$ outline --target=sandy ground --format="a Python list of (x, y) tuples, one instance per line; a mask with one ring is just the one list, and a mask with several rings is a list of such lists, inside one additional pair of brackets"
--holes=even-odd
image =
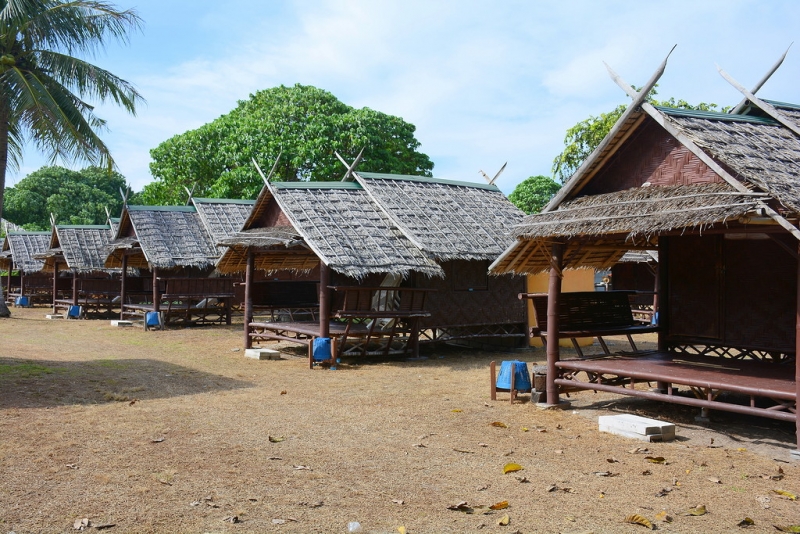
[[(243, 358), (241, 326), (178, 329), (155, 332), (110, 327), (108, 321), (46, 321), (44, 308), (14, 309), (12, 319), (0, 320), (0, 532), (72, 532), (86, 518), (88, 529), (110, 532), (348, 532), (348, 522), (359, 521), (363, 533), (474, 532), (643, 532), (646, 527), (625, 520), (638, 514), (666, 532), (767, 532), (800, 523), (800, 465), (789, 458), (795, 443), (793, 424), (716, 413), (706, 426), (693, 421), (697, 410), (588, 392), (572, 395), (570, 410), (541, 410), (522, 397), (513, 406), (504, 392), (495, 403), (489, 400), (489, 361), (515, 359), (543, 363), (543, 351), (495, 352), (442, 348), (425, 350), (426, 360), (342, 364), (337, 370), (309, 369), (300, 352), (288, 349), (279, 361), (257, 361)], [(648, 443), (597, 432), (597, 416), (628, 411), (677, 423), (678, 439), (664, 443)], [(693, 516), (688, 510), (703, 504), (707, 513)], [(504, 474), (504, 465), (516, 463), (522, 469)], [(748, 517), (752, 526), (737, 526)]]

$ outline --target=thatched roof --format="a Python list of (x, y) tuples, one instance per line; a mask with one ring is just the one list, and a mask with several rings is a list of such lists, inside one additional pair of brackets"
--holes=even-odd
[(511, 243), (510, 232), (513, 226), (522, 220), (524, 213), (513, 205), (497, 187), (493, 185), (442, 180), (432, 178), (362, 172), (356, 172), (355, 177), (372, 199), (388, 216), (407, 238), (430, 257), (438, 261), (459, 260), (493, 260)]
[[(541, 214), (527, 217), (512, 233), (518, 239), (489, 267), (495, 274), (537, 272), (549, 269), (550, 244), (557, 242), (566, 243), (565, 267), (609, 267), (623, 256), (628, 248), (656, 247), (654, 236), (672, 231), (737, 223), (739, 219), (768, 205), (786, 216), (800, 213), (800, 137), (778, 119), (800, 124), (800, 106), (770, 101), (780, 116), (758, 109), (753, 102), (740, 114), (671, 109), (644, 105), (627, 116), (586, 160)], [(723, 183), (634, 188), (624, 191), (587, 195), (582, 191), (612, 160), (621, 147), (636, 136), (637, 129), (657, 123), (698, 159), (715, 171)]]
[(657, 108), (685, 135), (705, 151), (734, 171), (740, 179), (765, 192), (793, 211), (800, 213), (800, 139), (790, 130), (773, 119), (766, 117), (743, 116), (706, 112), (690, 112), (665, 108)]
[(108, 246), (112, 236), (111, 226), (106, 225), (56, 225), (53, 229), (49, 249), (36, 257), (44, 260), (43, 271), (52, 273), (56, 262), (65, 262), (68, 269), (74, 272), (91, 272), (108, 271), (104, 266), (108, 253)]
[[(214, 243), (218, 243), (241, 229), (245, 221), (253, 208), (255, 201), (249, 200), (192, 198), (192, 202), (212, 239)], [(225, 250), (219, 250), (220, 256)]]
[[(50, 240), (50, 232), (35, 232), (22, 231), (18, 232), (9, 232), (5, 237), (2, 248), (3, 253), (10, 253), (10, 258), (13, 263), (14, 268), (21, 270), (26, 273), (31, 273), (41, 271), (43, 267), (43, 261), (34, 258), (34, 255), (38, 254), (47, 250)], [(6, 258), (4, 268), (8, 268), (9, 262)]]
[[(308, 270), (318, 265), (320, 260), (336, 271), (358, 279), (372, 273), (395, 273), (405, 276), (412, 272), (417, 272), (430, 276), (444, 276), (441, 268), (410, 242), (382, 210), (373, 202), (360, 184), (351, 182), (314, 182), (310, 183), (273, 183), (263, 190), (253, 210), (259, 209), (274, 200), (291, 223), (293, 231), (282, 227), (261, 235), (244, 232), (232, 236), (230, 243), (237, 243), (225, 253), (218, 266), (221, 272), (243, 271), (247, 244), (254, 244), (257, 238), (272, 246), (273, 250), (261, 251), (255, 267), (268, 271), (280, 269)], [(252, 218), (247, 221), (245, 230), (255, 230), (246, 226), (255, 224)]]
[(179, 267), (212, 267), (219, 253), (194, 206), (126, 206), (122, 214), (117, 236), (109, 245), (110, 252), (105, 262), (107, 268), (121, 267), (122, 255), (126, 249), (133, 250), (140, 249), (141, 253), (129, 256), (129, 267), (167, 269)]
[(737, 221), (756, 207), (758, 201), (767, 197), (764, 193), (740, 193), (727, 184), (704, 184), (663, 187), (641, 187), (618, 192), (581, 197), (563, 204), (556, 211), (529, 216), (513, 230), (517, 241), (498, 258), (491, 267), (493, 272), (537, 273), (549, 269), (549, 246), (555, 242), (568, 243), (565, 258), (565, 268), (591, 267), (605, 269), (617, 262), (633, 247), (656, 249), (656, 236), (667, 232), (688, 229), (704, 229)]
[(695, 186), (687, 185), (664, 187), (642, 187), (619, 192), (581, 197), (560, 206), (558, 210), (539, 215), (527, 216), (523, 222), (514, 228), (513, 236), (517, 238), (567, 238), (577, 236), (599, 236), (611, 234), (624, 234), (631, 242), (637, 237), (645, 237), (677, 229), (695, 227), (702, 228), (736, 219), (755, 207), (758, 199), (767, 196), (759, 193), (746, 194), (738, 192), (726, 184), (704, 184)]

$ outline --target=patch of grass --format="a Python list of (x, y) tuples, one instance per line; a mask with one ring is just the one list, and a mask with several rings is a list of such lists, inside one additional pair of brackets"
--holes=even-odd
[(120, 393), (109, 392), (105, 392), (103, 395), (104, 400), (109, 401), (124, 402), (132, 400), (130, 397), (124, 394)]
[(37, 377), (58, 372), (62, 370), (61, 368), (49, 367), (43, 365), (28, 362), (24, 363), (13, 364), (5, 363), (0, 363), (0, 378), (28, 378)]

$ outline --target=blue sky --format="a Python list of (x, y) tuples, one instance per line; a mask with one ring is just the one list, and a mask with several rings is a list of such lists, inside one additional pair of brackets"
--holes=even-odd
[[(134, 7), (146, 23), (141, 33), (133, 35), (128, 46), (114, 44), (93, 61), (135, 84), (147, 101), (133, 118), (112, 107), (100, 106), (97, 113), (108, 121), (109, 131), (104, 135), (120, 170), (138, 191), (150, 180), (148, 151), (170, 137), (198, 127), (227, 112), (253, 92), (278, 85), (309, 84), (328, 90), (349, 106), (372, 108), (416, 124), (420, 150), (433, 159), (435, 177), (480, 182), (480, 169), (492, 176), (506, 160), (509, 165), (497, 183), (506, 194), (529, 175), (550, 174), (552, 160), (561, 150), (566, 129), (591, 115), (603, 113), (628, 99), (606, 74), (604, 60), (630, 84), (643, 85), (674, 44), (678, 45), (659, 84), (659, 96), (732, 105), (741, 97), (717, 72), (717, 63), (745, 86), (752, 86), (800, 34), (800, 2), (789, 0), (596, 1), (344, 0), (335, 1), (227, 0), (119, 0), (118, 8)], [(781, 68), (759, 93), (761, 97), (800, 103), (800, 45), (794, 44)], [(8, 187), (47, 162), (29, 149), (19, 172), (8, 174)]]

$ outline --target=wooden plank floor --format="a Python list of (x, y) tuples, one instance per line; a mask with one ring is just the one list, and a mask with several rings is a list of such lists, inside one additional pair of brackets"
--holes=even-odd
[(559, 369), (632, 378), (636, 380), (671, 383), (706, 389), (719, 390), (775, 399), (796, 400), (795, 363), (782, 364), (749, 360), (742, 360), (686, 354), (654, 352), (638, 356), (615, 356), (595, 359), (575, 360), (563, 360), (556, 363)]

